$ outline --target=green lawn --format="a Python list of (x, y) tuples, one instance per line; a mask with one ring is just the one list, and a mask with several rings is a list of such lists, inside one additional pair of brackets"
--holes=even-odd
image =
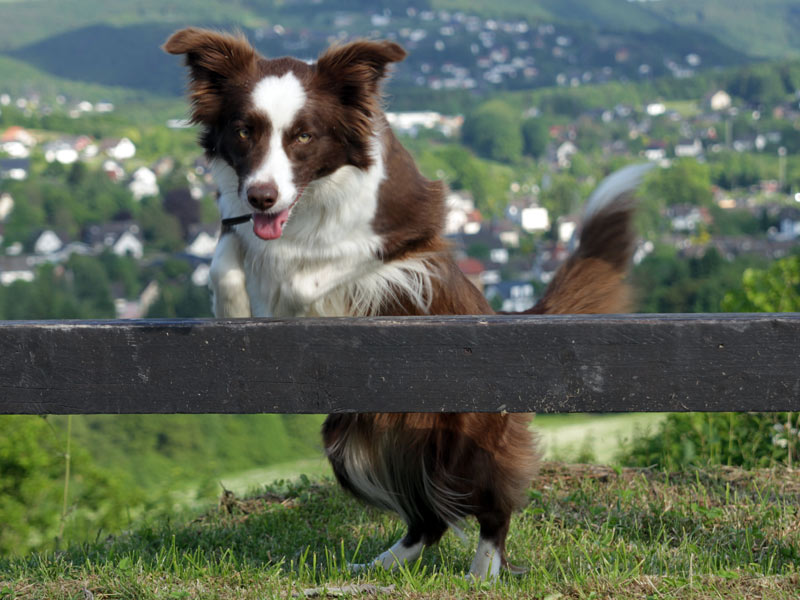
[(529, 569), (528, 574), (517, 577), (505, 574), (494, 585), (472, 586), (462, 577), (469, 567), (477, 533), (473, 522), (465, 524), (466, 542), (449, 532), (440, 545), (425, 552), (418, 562), (399, 572), (373, 571), (354, 576), (342, 565), (347, 561), (367, 560), (393, 543), (403, 532), (401, 523), (392, 516), (367, 509), (343, 493), (329, 480), (310, 480), (269, 488), (247, 499), (228, 495), (217, 507), (184, 522), (139, 523), (135, 531), (54, 554), (0, 562), (0, 598), (100, 599), (105, 598), (286, 598), (312, 588), (335, 588), (350, 584), (377, 586), (386, 598), (613, 598), (619, 600), (638, 598), (796, 598), (800, 583), (800, 472), (783, 469), (749, 472), (728, 468), (671, 474), (641, 470), (547, 463), (531, 491), (527, 507), (515, 517), (509, 539), (510, 560)]
[(558, 415), (536, 415), (533, 425), (539, 432), (546, 459), (556, 460), (589, 462), (601, 464), (613, 464), (621, 444), (625, 444), (635, 433), (653, 429), (665, 416), (660, 413), (638, 413), (636, 414), (614, 414), (604, 415), (582, 414)]

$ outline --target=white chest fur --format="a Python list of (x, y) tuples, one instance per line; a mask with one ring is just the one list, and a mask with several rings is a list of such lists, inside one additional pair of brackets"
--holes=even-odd
[[(401, 293), (423, 307), (429, 305), (430, 285), (429, 267), (424, 260), (414, 259), (385, 263), (378, 257), (383, 241), (370, 227), (377, 209), (378, 190), (384, 177), (383, 161), (378, 158), (366, 172), (348, 165), (309, 185), (295, 206), (281, 237), (267, 242), (254, 235), (248, 224), (238, 225), (234, 239), (221, 241), (212, 263), (212, 285), (215, 295), (215, 313), (217, 317), (245, 316), (242, 295), (248, 296), (250, 315), (268, 317), (323, 316), (359, 316), (376, 314), (384, 302)], [(220, 208), (223, 218), (250, 211), (238, 194), (235, 176), (227, 165), (215, 164), (214, 173), (221, 191)]]

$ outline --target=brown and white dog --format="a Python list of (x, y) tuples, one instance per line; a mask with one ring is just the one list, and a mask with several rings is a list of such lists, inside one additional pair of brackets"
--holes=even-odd
[[(425, 179), (391, 130), (381, 109), (380, 85), (389, 64), (404, 59), (406, 52), (390, 41), (359, 41), (329, 49), (313, 65), (293, 58), (264, 59), (243, 37), (190, 28), (175, 32), (164, 45), (166, 52), (184, 55), (190, 74), (191, 119), (202, 127), (201, 140), (220, 191), (219, 207), (224, 223), (252, 220), (252, 224), (225, 225), (210, 268), (216, 317), (265, 317), (492, 314), (490, 306), (458, 269), (442, 235), (445, 216), (444, 185)], [(473, 514), (480, 525), (480, 542), (469, 573), (476, 578), (495, 577), (506, 563), (504, 547), (512, 512), (521, 505), (537, 469), (538, 452), (525, 414), (338, 414), (329, 416), (323, 427), (324, 447), (341, 486), (372, 505), (397, 512), (408, 525), (408, 534), (370, 563), (390, 568), (419, 556), (424, 546), (436, 543), (449, 526)], [(529, 313), (579, 313), (626, 312), (629, 294), (623, 281), (633, 248), (631, 191), (638, 183), (647, 167), (624, 168), (601, 184), (589, 201), (579, 247), (558, 272), (543, 298)]]

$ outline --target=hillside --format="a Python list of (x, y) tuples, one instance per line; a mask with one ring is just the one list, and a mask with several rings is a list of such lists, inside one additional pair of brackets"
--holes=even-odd
[[(82, 0), (38, 0), (34, 2), (11, 0), (0, 3), (0, 53), (20, 61), (20, 70), (8, 73), (11, 87), (26, 79), (23, 64), (67, 80), (172, 96), (180, 94), (184, 80), (178, 61), (167, 59), (158, 48), (170, 32), (179, 26), (194, 25), (243, 30), (267, 56), (290, 54), (312, 59), (333, 40), (359, 36), (396, 38), (411, 51), (408, 59), (398, 67), (390, 89), (402, 107), (428, 107), (436, 96), (458, 92), (484, 95), (501, 89), (529, 89), (569, 82), (574, 84), (602, 81), (643, 81), (670, 73), (681, 78), (699, 69), (742, 64), (761, 56), (786, 57), (798, 54), (798, 45), (791, 33), (798, 17), (789, 0), (770, 0), (773, 10), (755, 14), (753, 9), (732, 12), (715, 0), (702, 0), (695, 11), (671, 9), (680, 2), (635, 3), (624, 0), (550, 0), (534, 3), (506, 0), (489, 5), (471, 0), (434, 0), (414, 9), (393, 0), (375, 3), (362, 0), (335, 3), (303, 0), (278, 5), (250, 0), (230, 4), (210, 0), (173, 2), (166, 8), (151, 0), (132, 3), (114, 0), (98, 5)], [(752, 36), (752, 22), (758, 23), (757, 34)]]

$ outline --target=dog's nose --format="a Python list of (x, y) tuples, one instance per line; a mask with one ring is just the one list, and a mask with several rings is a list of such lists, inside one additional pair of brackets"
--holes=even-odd
[(278, 188), (272, 181), (268, 183), (260, 183), (252, 185), (247, 189), (247, 197), (250, 204), (258, 210), (265, 211), (272, 207), (276, 203), (278, 196)]

